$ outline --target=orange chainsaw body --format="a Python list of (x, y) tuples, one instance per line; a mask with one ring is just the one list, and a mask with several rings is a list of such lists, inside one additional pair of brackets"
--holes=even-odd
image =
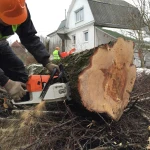
[(44, 84), (47, 83), (50, 77), (50, 75), (31, 75), (28, 80), (27, 84), (27, 88), (28, 92), (35, 92), (42, 91)]

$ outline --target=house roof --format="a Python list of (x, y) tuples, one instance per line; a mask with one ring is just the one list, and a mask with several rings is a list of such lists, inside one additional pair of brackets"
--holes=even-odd
[(20, 42), (19, 43), (17, 39), (16, 41), (11, 44), (11, 47), (21, 47), (22, 50), (26, 49), (25, 48)]
[(55, 31), (47, 35), (48, 36), (50, 37), (51, 36), (57, 33), (57, 30), (55, 30)]
[(117, 39), (117, 38), (121, 37), (127, 39), (127, 40), (131, 40), (135, 41), (135, 39), (128, 34), (127, 33), (131, 31), (130, 29), (130, 31), (125, 29), (123, 30), (124, 29), (120, 30), (122, 29), (110, 28), (105, 28), (98, 26), (96, 27), (108, 34), (112, 36)]
[(59, 30), (63, 28), (65, 28), (66, 23), (66, 19), (62, 21), (61, 22), (57, 30)]
[(132, 7), (134, 6), (129, 3), (123, 0), (93, 0), (91, 1), (99, 2), (107, 4), (110, 4), (122, 6), (128, 6)]
[[(117, 39), (117, 38), (121, 37), (127, 40), (131, 40), (135, 42), (139, 42), (139, 40), (135, 37), (137, 37), (139, 36), (135, 34), (138, 34), (132, 30), (128, 29), (124, 29), (114, 28), (104, 27), (96, 26), (97, 28), (112, 36)], [(150, 41), (149, 35), (147, 35), (143, 30), (142, 34), (144, 45), (145, 47), (150, 45), (149, 42), (150, 44), (149, 40)]]
[(126, 29), (138, 29), (141, 27), (139, 22), (140, 20), (140, 13), (138, 9), (132, 5), (122, 0), (88, 0), (91, 10), (95, 20), (95, 25), (97, 25), (105, 27), (123, 28)]

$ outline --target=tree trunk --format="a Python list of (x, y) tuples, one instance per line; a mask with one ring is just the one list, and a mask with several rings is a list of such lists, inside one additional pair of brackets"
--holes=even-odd
[(115, 120), (119, 120), (119, 119), (123, 113), (124, 108), (126, 107), (129, 101), (130, 94), (133, 88), (136, 77), (136, 68), (133, 64), (133, 53), (134, 43), (131, 41), (126, 41), (120, 37), (115, 43), (108, 44), (102, 45), (96, 48), (71, 55), (62, 60), (62, 62), (69, 77), (71, 92), (71, 96), (73, 100), (81, 104), (88, 110), (92, 112), (101, 113), (107, 113), (111, 118)]

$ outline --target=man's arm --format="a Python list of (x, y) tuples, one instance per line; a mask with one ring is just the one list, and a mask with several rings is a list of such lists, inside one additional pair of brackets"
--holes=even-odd
[(9, 78), (6, 76), (5, 76), (4, 72), (0, 67), (0, 85), (3, 86), (8, 82)]
[[(21, 42), (26, 48), (35, 58), (38, 62), (39, 63), (43, 64), (44, 67), (48, 62), (49, 64), (49, 58), (50, 56), (43, 43), (41, 42), (39, 37), (35, 35), (37, 32), (32, 22), (31, 17), (28, 9), (28, 15), (27, 20), (18, 27), (17, 32), (18, 35), (21, 41)], [(44, 28), (44, 23), (43, 26)], [(40, 17), (39, 18), (40, 20)]]

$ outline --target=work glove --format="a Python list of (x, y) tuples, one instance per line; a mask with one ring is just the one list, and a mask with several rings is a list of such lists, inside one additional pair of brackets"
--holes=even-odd
[(50, 62), (45, 66), (49, 71), (51, 74), (54, 68), (56, 68), (59, 74), (60, 71), (59, 66)]
[(9, 94), (14, 100), (14, 101), (18, 101), (21, 100), (22, 97), (26, 94), (26, 90), (23, 88), (26, 88), (26, 84), (21, 82), (13, 81), (9, 79), (7, 83), (6, 83), (4, 87)]

